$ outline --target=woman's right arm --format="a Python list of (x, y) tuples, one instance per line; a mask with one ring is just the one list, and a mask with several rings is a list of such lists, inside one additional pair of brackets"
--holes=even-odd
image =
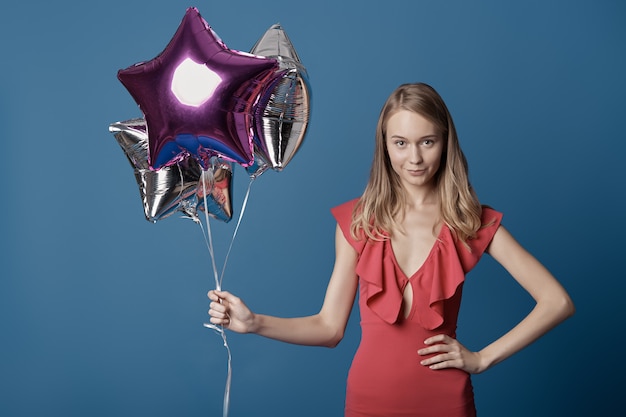
[(316, 315), (294, 318), (283, 318), (253, 313), (241, 299), (225, 291), (211, 290), (208, 295), (211, 300), (209, 313), (212, 324), (222, 325), (231, 330), (240, 333), (253, 333), (273, 339), (289, 343), (304, 345), (334, 347), (340, 342), (343, 336), (356, 295), (358, 281), (355, 270), (357, 259), (357, 253), (347, 241), (338, 225), (335, 234), (335, 250), (336, 254), (335, 263), (321, 310)]

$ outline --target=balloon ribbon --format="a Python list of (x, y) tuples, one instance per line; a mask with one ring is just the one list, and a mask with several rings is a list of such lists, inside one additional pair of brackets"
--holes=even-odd
[[(238, 220), (234, 230), (219, 278), (216, 265), (210, 223), (209, 218), (207, 201), (206, 196), (206, 192), (203, 193), (204, 203), (205, 222), (207, 226), (206, 232), (199, 220), (195, 222), (200, 225), (211, 259), (216, 289), (221, 291), (221, 285), (223, 280), (224, 274), (231, 250), (245, 212), (252, 184), (255, 178), (251, 177), (244, 200), (243, 201)], [(218, 326), (208, 323), (204, 323), (204, 327), (214, 330), (220, 334), (227, 352), (228, 359), (227, 364), (227, 376), (225, 386), (223, 405), (223, 417), (228, 417), (230, 401), (230, 390), (232, 378), (232, 357), (231, 352), (223, 325)], [(202, 179), (203, 190), (206, 190), (205, 176), (203, 174)]]

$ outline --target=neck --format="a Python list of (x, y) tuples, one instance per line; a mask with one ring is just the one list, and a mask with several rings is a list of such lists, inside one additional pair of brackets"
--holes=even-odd
[(408, 207), (418, 207), (427, 205), (438, 204), (439, 197), (436, 189), (433, 184), (428, 186), (414, 187), (403, 187), (406, 197), (406, 203)]

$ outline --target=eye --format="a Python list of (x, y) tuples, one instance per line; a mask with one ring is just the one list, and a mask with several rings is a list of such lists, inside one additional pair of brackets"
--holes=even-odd
[(436, 142), (434, 139), (424, 139), (422, 142), (422, 143), (424, 146), (429, 147), (433, 146)]
[(403, 140), (398, 139), (394, 141), (394, 144), (398, 147), (402, 147), (407, 143)]

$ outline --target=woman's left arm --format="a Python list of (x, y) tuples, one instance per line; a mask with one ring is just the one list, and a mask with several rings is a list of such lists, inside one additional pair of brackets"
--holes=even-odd
[(425, 343), (430, 346), (419, 351), (421, 355), (436, 353), (440, 354), (422, 361), (422, 365), (427, 365), (434, 369), (440, 369), (452, 367), (463, 369), (471, 373), (479, 373), (488, 369), (529, 345), (563, 321), (574, 314), (574, 305), (567, 292), (548, 270), (540, 262), (518, 243), (504, 227), (500, 225), (486, 251), (509, 272), (513, 277), (531, 296), (537, 304), (528, 315), (507, 333), (478, 352), (470, 352), (454, 339), (444, 335), (440, 335), (429, 338)]

